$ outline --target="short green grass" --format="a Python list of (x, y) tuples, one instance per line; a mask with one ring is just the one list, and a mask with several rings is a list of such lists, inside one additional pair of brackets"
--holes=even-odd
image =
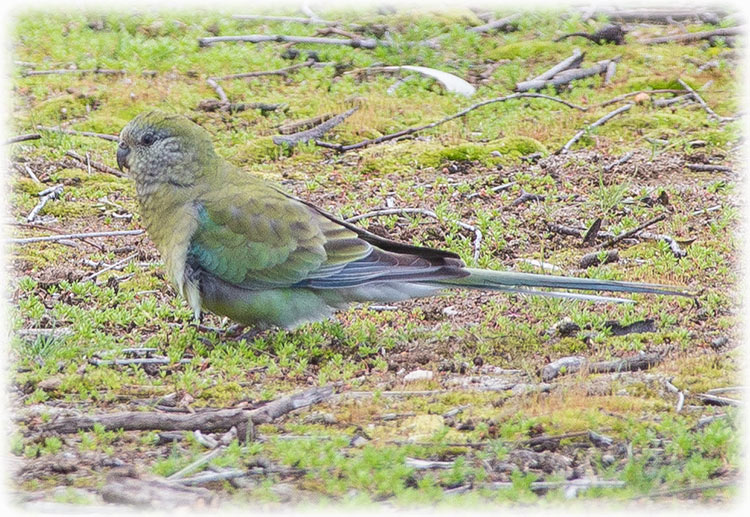
[[(123, 458), (158, 476), (169, 476), (206, 452), (188, 433), (180, 444), (157, 446), (155, 432), (127, 433), (97, 429), (71, 436), (35, 438), (35, 427), (51, 419), (55, 406), (95, 412), (154, 405), (154, 400), (171, 393), (189, 396), (191, 407), (228, 407), (243, 401), (257, 403), (313, 385), (337, 382), (340, 390), (373, 390), (373, 398), (337, 400), (259, 428), (264, 441), (232, 443), (212, 464), (240, 469), (261, 458), (300, 473), (291, 478), (276, 473), (257, 477), (246, 491), (224, 483), (213, 486), (225, 499), (252, 504), (275, 504), (286, 499), (273, 484), (293, 483), (297, 503), (370, 505), (386, 501), (401, 506), (554, 503), (564, 500), (563, 490), (531, 491), (534, 480), (562, 481), (565, 474), (515, 470), (506, 476), (511, 488), (492, 487), (502, 476), (490, 468), (538, 431), (553, 435), (591, 429), (611, 436), (624, 449), (606, 466), (598, 449), (575, 449), (576, 440), (563, 441), (560, 449), (586, 468), (583, 477), (625, 481), (624, 488), (594, 488), (578, 494), (579, 499), (626, 503), (630, 498), (737, 477), (740, 454), (735, 413), (699, 429), (693, 426), (707, 411), (691, 395), (738, 383), (736, 269), (738, 205), (734, 177), (688, 171), (683, 164), (693, 159), (730, 164), (740, 136), (740, 122), (717, 123), (695, 104), (659, 109), (646, 102), (584, 136), (567, 157), (551, 157), (573, 134), (615, 108), (600, 103), (637, 89), (678, 88), (678, 77), (693, 85), (719, 115), (734, 115), (740, 108), (734, 64), (724, 48), (705, 44), (644, 46), (631, 34), (625, 46), (599, 46), (576, 40), (551, 43), (559, 34), (589, 29), (576, 16), (553, 10), (524, 12), (515, 32), (479, 36), (465, 29), (480, 22), (470, 10), (438, 13), (330, 10), (323, 18), (389, 25), (393, 44), (370, 51), (346, 47), (297, 45), (347, 69), (304, 68), (287, 76), (220, 81), (232, 102), (285, 103), (284, 110), (205, 113), (195, 109), (201, 100), (216, 98), (205, 78), (288, 66), (279, 44), (221, 44), (199, 49), (198, 37), (262, 32), (312, 36), (314, 27), (299, 24), (232, 20), (230, 12), (24, 12), (13, 21), (13, 60), (35, 63), (37, 69), (125, 69), (124, 76), (84, 74), (24, 76), (22, 65), (13, 66), (12, 132), (32, 132), (36, 124), (115, 134), (139, 111), (155, 108), (184, 113), (211, 132), (219, 153), (249, 171), (266, 177), (344, 217), (383, 207), (389, 198), (396, 207), (429, 207), (440, 220), (415, 214), (363, 220), (361, 225), (411, 243), (451, 249), (472, 266), (540, 271), (522, 259), (550, 262), (569, 274), (684, 285), (701, 292), (697, 300), (636, 296), (637, 305), (618, 306), (464, 293), (399, 305), (398, 311), (354, 307), (331, 320), (298, 329), (235, 337), (226, 332), (231, 323), (210, 315), (204, 323), (218, 330), (197, 329), (187, 306), (165, 282), (159, 255), (145, 236), (79, 242), (75, 248), (52, 242), (12, 247), (12, 329), (69, 329), (64, 337), (13, 335), (9, 348), (14, 410), (42, 408), (40, 420), (25, 420), (11, 438), (11, 452), (33, 466), (68, 451)], [(65, 232), (140, 228), (132, 184), (64, 158), (68, 149), (115, 167), (113, 142), (41, 130), (42, 139), (12, 146), (11, 215), (21, 224), (46, 186), (64, 184), (64, 197), (46, 204), (39, 227), (18, 224), (11, 233), (19, 237)], [(269, 140), (280, 124), (359, 106), (360, 110), (324, 138), (346, 144), (438, 120), (478, 101), (509, 94), (517, 82), (538, 74), (572, 53), (576, 45), (586, 51), (586, 64), (621, 55), (614, 81), (605, 87), (600, 76), (578, 81), (562, 92), (543, 92), (589, 108), (584, 113), (543, 99), (518, 99), (488, 106), (412, 138), (339, 155), (309, 144), (285, 153)], [(523, 371), (538, 383), (540, 368), (555, 358), (579, 354), (600, 361), (642, 352), (659, 350), (666, 359), (647, 374), (573, 375), (556, 380), (550, 394), (473, 391), (442, 383), (452, 375), (443, 366), (479, 376), (479, 363)], [(591, 249), (549, 230), (548, 222), (587, 227), (599, 216), (614, 234), (628, 230), (661, 213), (668, 218), (650, 230), (674, 236), (689, 253), (678, 261), (664, 242), (648, 241), (620, 247), (621, 262), (577, 271), (578, 259)], [(496, 60), (505, 60), (470, 100), (447, 93), (427, 79), (406, 82), (388, 96), (393, 76), (352, 73), (374, 64), (431, 66), (468, 78)], [(61, 485), (95, 491), (105, 482), (106, 468), (66, 476), (42, 468), (38, 474), (15, 480), (17, 489), (34, 492)], [(116, 359), (129, 347), (152, 347), (173, 363), (157, 368), (94, 366), (89, 359)], [(648, 318), (656, 320), (657, 333), (611, 336), (604, 327), (608, 319), (625, 324)], [(406, 457), (453, 461), (451, 469), (420, 471), (406, 465)], [(560, 338), (545, 331), (566, 316), (582, 328), (576, 336)], [(663, 389), (668, 379), (687, 393), (689, 408), (675, 414), (676, 396)], [(434, 370), (434, 379), (405, 386), (402, 374), (418, 368)], [(473, 235), (458, 224), (461, 220), (476, 225), (484, 234), (478, 260), (473, 259)], [(448, 393), (402, 398), (382, 396), (390, 390), (444, 390)], [(122, 268), (85, 281), (86, 276), (133, 253), (138, 254)], [(603, 167), (629, 151), (638, 151), (631, 164), (606, 172)], [(465, 430), (450, 426), (440, 415), (458, 406)], [(697, 492), (704, 501), (731, 499), (734, 489)], [(319, 411), (333, 413), (336, 424), (319, 424), (306, 418)], [(72, 490), (56, 497), (83, 505), (93, 501)], [(545, 195), (544, 201), (511, 205), (524, 192)], [(687, 58), (701, 62), (717, 59), (720, 66), (702, 71)], [(349, 446), (357, 431), (370, 436), (364, 447)], [(444, 34), (439, 50), (418, 42)], [(727, 336), (731, 345), (714, 351), (711, 341)], [(29, 165), (45, 184), (36, 184), (22, 170)], [(377, 419), (387, 413), (411, 415), (391, 421)], [(494, 194), (490, 188), (512, 181), (515, 185)], [(455, 447), (464, 442), (484, 442), (479, 448)], [(605, 378), (609, 384), (601, 394), (594, 388)], [(663, 191), (669, 203), (653, 203)], [(462, 494), (445, 491), (470, 485)], [(524, 159), (541, 152), (541, 162)], [(647, 36), (662, 29), (638, 29)]]

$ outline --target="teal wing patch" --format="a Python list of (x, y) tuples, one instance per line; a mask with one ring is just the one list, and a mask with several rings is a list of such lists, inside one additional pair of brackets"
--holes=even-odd
[(189, 258), (205, 270), (231, 284), (251, 288), (291, 286), (310, 279), (335, 274), (349, 263), (367, 256), (371, 251), (371, 245), (357, 237), (356, 233), (321, 216), (306, 206), (261, 183), (229, 185), (206, 194), (198, 200), (197, 209), (198, 226), (193, 236), (189, 250)]

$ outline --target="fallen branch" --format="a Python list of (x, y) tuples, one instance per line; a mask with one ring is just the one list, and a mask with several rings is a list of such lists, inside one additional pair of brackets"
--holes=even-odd
[(676, 405), (675, 412), (678, 413), (681, 411), (684, 405), (685, 398), (684, 393), (675, 386), (669, 381), (666, 381), (665, 384), (666, 388), (671, 392), (676, 394), (678, 396), (678, 400)]
[(586, 54), (576, 47), (572, 55), (536, 77), (529, 79), (529, 81), (545, 81), (550, 79), (559, 73), (566, 70), (579, 67), (585, 55)]
[(587, 269), (593, 266), (617, 262), (619, 261), (619, 254), (617, 250), (609, 250), (605, 252), (599, 251), (592, 252), (585, 255), (579, 260), (579, 267), (582, 269)]
[(40, 139), (41, 135), (37, 133), (32, 133), (30, 134), (18, 135), (7, 140), (2, 144), (7, 145), (27, 141)]
[(229, 103), (229, 100), (224, 90), (223, 89), (214, 78), (208, 78), (206, 81), (209, 85), (216, 93), (219, 98), (220, 102), (225, 103)]
[(673, 104), (684, 102), (689, 100), (694, 97), (690, 94), (686, 94), (668, 98), (663, 98), (657, 99), (652, 101), (654, 107), (658, 107), (661, 108), (670, 106)]
[(661, 355), (654, 353), (651, 354), (644, 354), (633, 357), (610, 361), (604, 361), (592, 363), (587, 366), (590, 373), (613, 373), (627, 371), (633, 371), (644, 370), (661, 363)]
[(6, 241), (12, 244), (18, 244), (22, 245), (31, 243), (42, 242), (52, 242), (61, 240), (82, 239), (102, 237), (122, 236), (129, 235), (138, 235), (143, 234), (146, 230), (139, 229), (137, 230), (130, 230), (103, 232), (80, 233), (70, 234), (64, 234), (52, 236), (33, 237), (25, 238), (13, 238)]
[(603, 82), (603, 85), (609, 85), (613, 79), (616, 72), (617, 65), (617, 61), (611, 61), (607, 66)]
[[(346, 219), (346, 222), (353, 223), (368, 218), (390, 215), (418, 214), (440, 220), (440, 217), (434, 212), (430, 210), (419, 208), (392, 208), (388, 209), (377, 210)], [(473, 256), (474, 260), (478, 260), (480, 252), (480, 248), (483, 236), (481, 231), (478, 227), (457, 220), (457, 224), (462, 228), (474, 232), (475, 236), (473, 244)]]
[(684, 33), (644, 40), (639, 43), (646, 44), (682, 43), (694, 42), (714, 37), (735, 36), (745, 34), (747, 28), (744, 26), (722, 28), (709, 31), (705, 31), (690, 33)]
[(317, 62), (312, 59), (308, 59), (307, 61), (284, 68), (267, 71), (258, 71), (234, 74), (213, 78), (216, 80), (230, 80), (255, 77), (268, 76), (274, 75), (287, 76), (289, 72), (303, 68), (312, 66)]
[(635, 500), (647, 498), (662, 497), (671, 497), (677, 495), (694, 492), (699, 492), (731, 487), (740, 487), (740, 482), (736, 480), (729, 480), (713, 483), (702, 484), (690, 487), (663, 490), (641, 495), (634, 496), (630, 499)]
[(310, 129), (289, 135), (277, 135), (272, 137), (273, 143), (277, 145), (286, 145), (292, 148), (298, 144), (316, 140), (332, 129), (340, 124), (360, 108), (354, 107), (345, 112), (335, 116), (318, 125)]
[(599, 245), (600, 249), (612, 247), (615, 244), (626, 238), (633, 236), (648, 227), (667, 218), (665, 214), (661, 214), (653, 218), (640, 225), (633, 229), (623, 232)]
[(63, 185), (55, 185), (55, 186), (47, 188), (37, 194), (41, 197), (39, 202), (27, 216), (26, 221), (30, 223), (34, 221), (41, 210), (42, 210), (49, 200), (59, 199), (63, 192)]
[(620, 9), (604, 8), (599, 8), (588, 13), (588, 18), (596, 18), (601, 16), (605, 16), (612, 20), (616, 20), (624, 22), (641, 22), (666, 25), (678, 21), (698, 20), (707, 23), (715, 24), (719, 23), (720, 19), (719, 15), (715, 13), (707, 11), (703, 11), (692, 8), (683, 9), (677, 8)]
[(105, 267), (102, 269), (83, 278), (82, 281), (86, 281), (94, 279), (100, 275), (108, 271), (121, 267), (134, 258), (138, 256), (138, 252), (136, 252), (123, 259)]
[(489, 104), (521, 98), (540, 98), (549, 100), (563, 104), (571, 108), (577, 109), (581, 111), (586, 111), (587, 109), (556, 97), (535, 93), (515, 93), (510, 95), (491, 99), (480, 102), (442, 119), (425, 125), (413, 127), (372, 139), (364, 140), (354, 144), (346, 145), (334, 144), (318, 140), (315, 143), (320, 146), (333, 149), (339, 152), (344, 152), (369, 146), (396, 139), (405, 136), (411, 135), (440, 125), (460, 117), (464, 116), (472, 111)]
[(374, 49), (379, 45), (384, 46), (385, 42), (380, 42), (374, 39), (345, 39), (282, 35), (263, 35), (255, 34), (253, 35), (221, 36), (199, 38), (198, 42), (200, 47), (207, 47), (219, 42), (242, 42), (253, 43), (270, 42), (293, 43), (322, 44), (350, 46), (356, 48)]
[(516, 13), (501, 19), (489, 21), (489, 22), (483, 25), (472, 27), (467, 29), (467, 32), (479, 33), (483, 33), (495, 30), (506, 30), (512, 26), (512, 23), (520, 17), (521, 13)]
[(340, 22), (323, 20), (318, 18), (316, 19), (300, 17), (280, 16), (256, 15), (245, 15), (240, 14), (231, 16), (234, 19), (248, 21), (267, 21), (290, 22), (305, 24), (312, 24), (333, 26), (342, 24)]
[[(534, 491), (552, 490), (561, 488), (566, 490), (566, 494), (570, 489), (581, 490), (592, 488), (620, 488), (625, 486), (626, 482), (615, 480), (597, 480), (577, 479), (568, 481), (535, 481), (530, 484), (529, 488)], [(479, 486), (491, 488), (515, 488), (516, 484), (509, 482), (501, 482), (497, 481), (479, 485)]]
[(288, 106), (283, 103), (269, 104), (271, 103), (237, 103), (225, 102), (213, 99), (204, 99), (198, 104), (197, 109), (203, 111), (211, 112), (222, 111), (233, 113), (245, 111), (251, 109), (259, 109), (261, 113), (273, 111)]
[(317, 126), (326, 121), (336, 116), (334, 112), (325, 114), (310, 118), (281, 125), (276, 128), (280, 134), (285, 135), (293, 134)]
[(651, 240), (660, 240), (665, 241), (676, 258), (681, 258), (686, 256), (687, 252), (681, 249), (678, 242), (675, 239), (668, 235), (662, 234), (657, 234), (649, 232), (641, 232), (639, 235), (640, 238)]
[(193, 471), (207, 463), (212, 459), (225, 451), (225, 447), (218, 447), (201, 456), (201, 457), (168, 477), (167, 478), (168, 481), (175, 481), (179, 480), (189, 473)]
[(540, 202), (546, 199), (544, 195), (530, 193), (522, 190), (521, 195), (512, 202), (509, 206), (518, 206), (527, 202), (534, 201)]
[(191, 507), (196, 508), (208, 508), (214, 504), (217, 496), (210, 490), (198, 487), (196, 488), (183, 486), (178, 483), (172, 483), (156, 478), (141, 479), (119, 475), (113, 475), (108, 478), (106, 483), (100, 490), (100, 494), (104, 501), (112, 503), (133, 505), (139, 507), (166, 508), (171, 509)]
[(585, 134), (595, 128), (602, 125), (616, 116), (632, 108), (633, 104), (629, 103), (607, 114), (577, 133), (560, 149), (553, 154), (566, 154), (574, 144)]
[(85, 131), (80, 131), (57, 127), (38, 126), (34, 127), (39, 130), (54, 132), (78, 136), (94, 137), (104, 139), (110, 141), (119, 142), (119, 136)]
[(31, 76), (51, 75), (72, 74), (90, 74), (88, 73), (107, 75), (123, 75), (128, 72), (124, 70), (101, 69), (97, 68), (95, 69), (65, 69), (43, 70), (28, 70), (22, 72), (22, 76), (26, 77)]
[(100, 425), (106, 430), (142, 431), (147, 430), (178, 431), (193, 431), (197, 428), (203, 432), (224, 432), (236, 426), (240, 437), (244, 435), (239, 430), (247, 427), (248, 422), (255, 424), (267, 423), (292, 411), (324, 401), (332, 395), (332, 388), (327, 386), (313, 388), (291, 395), (280, 398), (254, 410), (236, 409), (211, 410), (198, 413), (185, 414), (135, 411), (60, 418), (42, 426), (44, 432), (68, 434), (91, 430), (96, 425)]
[(201, 473), (192, 477), (177, 480), (175, 481), (181, 485), (194, 486), (220, 481), (230, 481), (239, 478), (246, 477), (251, 474), (247, 471), (236, 469), (231, 469), (226, 471), (216, 472), (209, 472)]
[(610, 164), (604, 166), (603, 169), (606, 172), (608, 172), (614, 168), (625, 163), (631, 159), (634, 154), (634, 151), (629, 151), (624, 155), (620, 158)]
[(564, 70), (558, 73), (552, 78), (544, 80), (535, 80), (523, 81), (516, 84), (515, 92), (524, 92), (532, 90), (542, 90), (549, 87), (553, 87), (557, 89), (575, 80), (581, 79), (606, 72), (610, 62), (619, 60), (619, 57), (614, 59), (601, 61), (588, 68), (579, 68)]
[(741, 407), (743, 405), (742, 401), (737, 400), (726, 397), (722, 397), (715, 395), (713, 395), (706, 393), (695, 395), (703, 402), (712, 405)]
[(715, 118), (722, 122), (734, 120), (734, 118), (730, 117), (724, 117), (720, 116), (713, 111), (696, 91), (680, 78), (677, 79), (680, 85), (684, 87), (703, 108), (710, 116)]
[(126, 177), (127, 175), (122, 173), (118, 170), (101, 163), (82, 156), (71, 150), (69, 150), (64, 154), (80, 162), (96, 169), (102, 172), (108, 173), (118, 177)]

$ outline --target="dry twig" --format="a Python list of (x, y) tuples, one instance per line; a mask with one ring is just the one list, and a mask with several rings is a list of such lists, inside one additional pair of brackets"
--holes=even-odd
[(632, 108), (633, 104), (629, 103), (607, 114), (574, 135), (562, 148), (555, 152), (555, 154), (566, 154), (576, 142), (588, 132), (597, 127), (602, 125), (616, 116)]
[(713, 111), (696, 91), (680, 78), (678, 78), (678, 81), (692, 96), (703, 108), (710, 116), (715, 118), (721, 122), (724, 122), (734, 120), (734, 117), (724, 117), (720, 116)]
[(618, 242), (626, 238), (633, 236), (639, 232), (652, 225), (667, 218), (665, 214), (661, 214), (653, 218), (640, 225), (633, 229), (624, 232), (608, 240), (600, 245), (600, 249), (607, 248), (611, 247)]
[(553, 87), (557, 89), (575, 80), (581, 79), (606, 72), (610, 63), (619, 60), (619, 57), (613, 59), (600, 61), (594, 65), (588, 68), (578, 68), (563, 70), (551, 78), (542, 80), (534, 79), (517, 83), (515, 89), (516, 92), (524, 92), (532, 90), (542, 90), (548, 87)]
[(2, 144), (6, 145), (33, 140), (41, 139), (41, 135), (37, 133), (32, 133), (30, 134), (18, 135), (7, 140)]
[(36, 125), (36, 129), (46, 131), (55, 132), (77, 136), (94, 137), (104, 139), (110, 141), (119, 142), (119, 136), (85, 131), (80, 131), (57, 127), (37, 126)]
[(8, 243), (22, 245), (31, 243), (44, 242), (51, 242), (63, 240), (80, 239), (103, 237), (138, 235), (143, 234), (146, 230), (139, 229), (137, 230), (131, 230), (83, 233), (65, 234), (50, 236), (33, 237), (25, 238), (16, 238), (8, 239)]
[[(204, 432), (224, 432), (235, 426), (239, 430), (245, 428), (249, 422), (256, 424), (267, 423), (292, 411), (324, 401), (332, 395), (332, 388), (327, 386), (314, 388), (280, 398), (254, 410), (236, 409), (211, 410), (198, 413), (179, 414), (175, 413), (145, 412), (140, 411), (111, 413), (60, 418), (43, 426), (45, 431), (63, 434), (76, 433), (80, 430), (90, 430), (99, 423), (106, 430), (144, 430), (191, 431), (198, 429)], [(238, 436), (244, 436), (241, 431)]]
[(737, 27), (722, 28), (709, 31), (705, 31), (690, 33), (685, 33), (643, 40), (639, 43), (648, 44), (681, 43), (688, 43), (719, 36), (720, 37), (741, 35), (745, 33), (747, 29), (745, 26), (739, 26)]
[(39, 202), (28, 215), (26, 219), (27, 223), (33, 222), (49, 200), (59, 199), (63, 192), (63, 185), (55, 185), (55, 186), (47, 188), (37, 194), (41, 197)]
[(240, 42), (255, 43), (270, 42), (293, 43), (324, 44), (349, 46), (356, 48), (374, 49), (379, 45), (387, 45), (383, 42), (380, 42), (374, 39), (346, 39), (283, 35), (269, 35), (253, 34), (251, 35), (223, 36), (207, 37), (198, 39), (200, 47), (207, 47), (219, 42)]
[(212, 78), (216, 80), (228, 80), (275, 75), (286, 76), (292, 71), (307, 67), (313, 66), (316, 62), (315, 60), (309, 59), (307, 61), (279, 69), (266, 71), (258, 71), (234, 74)]
[(566, 70), (579, 67), (585, 55), (586, 54), (576, 47), (572, 55), (536, 77), (529, 79), (529, 81), (545, 81), (550, 79), (559, 73)]
[(315, 140), (321, 137), (326, 133), (343, 122), (360, 108), (354, 107), (341, 114), (335, 116), (310, 129), (289, 135), (277, 135), (272, 137), (273, 143), (277, 145), (288, 145), (291, 149), (300, 143), (304, 143)]
[(118, 170), (96, 161), (91, 160), (87, 157), (82, 156), (78, 154), (72, 150), (68, 150), (65, 154), (70, 157), (80, 162), (96, 169), (102, 172), (114, 175), (118, 177), (126, 177), (126, 174), (124, 174)]
[(373, 139), (364, 140), (358, 143), (346, 145), (334, 144), (318, 140), (316, 140), (316, 144), (322, 147), (330, 148), (340, 152), (344, 152), (361, 148), (410, 135), (429, 129), (433, 128), (447, 122), (463, 116), (476, 109), (493, 103), (502, 102), (514, 99), (523, 98), (539, 98), (553, 101), (581, 111), (586, 111), (587, 109), (556, 97), (535, 93), (515, 93), (510, 95), (486, 100), (482, 101), (449, 116), (434, 122), (425, 125), (409, 128)]
[(516, 13), (509, 16), (497, 20), (493, 20), (483, 25), (468, 28), (466, 32), (483, 33), (495, 30), (506, 30), (511, 27), (513, 23), (520, 17), (520, 13)]

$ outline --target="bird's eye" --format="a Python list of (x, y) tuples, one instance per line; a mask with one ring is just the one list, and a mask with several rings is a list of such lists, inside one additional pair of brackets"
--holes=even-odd
[(156, 137), (154, 133), (148, 132), (150, 133), (146, 133), (141, 139), (141, 143), (144, 145), (148, 145), (147, 146), (152, 144), (156, 141)]

